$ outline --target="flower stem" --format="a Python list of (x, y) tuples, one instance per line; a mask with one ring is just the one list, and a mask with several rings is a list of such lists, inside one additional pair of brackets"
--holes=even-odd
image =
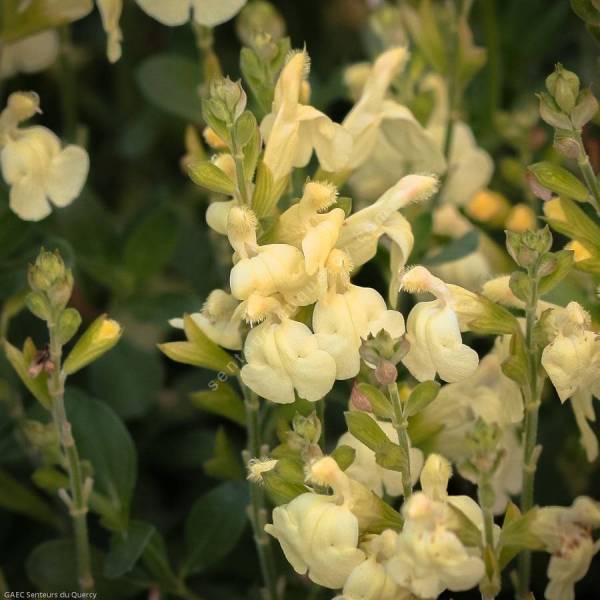
[(578, 131), (575, 136), (579, 146), (579, 153), (577, 157), (577, 163), (586, 184), (591, 195), (591, 202), (599, 216), (600, 214), (600, 184), (595, 175), (582, 141), (581, 135)]
[(491, 485), (489, 473), (482, 473), (478, 485), (478, 498), (479, 504), (482, 510), (484, 526), (484, 538), (486, 550), (486, 577), (480, 585), (481, 592), (483, 600), (492, 600), (496, 597), (500, 590), (500, 583), (496, 560), (496, 552), (493, 533), (494, 519), (492, 510), (495, 499), (494, 489)]
[(94, 582), (91, 566), (91, 555), (87, 523), (88, 502), (91, 491), (91, 479), (84, 482), (81, 465), (77, 448), (66, 413), (64, 398), (65, 375), (61, 370), (61, 361), (62, 349), (56, 335), (54, 323), (48, 322), (50, 342), (50, 359), (54, 367), (48, 381), (48, 389), (52, 399), (52, 416), (60, 441), (69, 477), (70, 491), (70, 496), (66, 494), (62, 497), (67, 503), (73, 522), (79, 582), (81, 591), (90, 592), (94, 590)]
[[(537, 274), (535, 266), (530, 273), (531, 289), (526, 307), (526, 327), (525, 342), (528, 360), (528, 367), (529, 373), (527, 385), (522, 389), (525, 401), (525, 409), (523, 439), (523, 460), (522, 487), (520, 509), (523, 514), (533, 508), (535, 476), (539, 454), (537, 447), (539, 406), (541, 401), (541, 388), (538, 384), (538, 376), (537, 353), (534, 340), (534, 329), (536, 322), (536, 313), (539, 295)], [(528, 598), (531, 569), (531, 552), (527, 550), (521, 553), (519, 559), (519, 587), (518, 594), (520, 598)]]
[(244, 158), (243, 149), (239, 146), (234, 126), (233, 125), (229, 128), (231, 140), (231, 151), (235, 162), (237, 185), (240, 198), (243, 205), (250, 207), (251, 204), (246, 181), (244, 165)]
[(408, 422), (404, 414), (403, 406), (398, 391), (396, 382), (388, 384), (388, 393), (393, 406), (394, 414), (393, 424), (397, 433), (399, 445), (405, 458), (405, 468), (401, 470), (402, 477), (403, 493), (405, 501), (412, 495), (412, 482), (410, 468), (410, 451), (408, 434), (407, 432)]
[(321, 425), (321, 434), (319, 439), (319, 443), (322, 450), (325, 451), (326, 431), (325, 408), (325, 399), (322, 399), (316, 402), (316, 408), (317, 416)]
[[(270, 600), (280, 600), (277, 584), (277, 576), (273, 551), (269, 535), (265, 532), (264, 528), (267, 523), (267, 512), (264, 491), (258, 484), (249, 481), (251, 502), (249, 509), (249, 515), (253, 531), (255, 544), (257, 549), (265, 591), (265, 599)], [(257, 395), (246, 387), (240, 378), (239, 383), (243, 391), (247, 425), (247, 449), (245, 453), (246, 464), (253, 457), (260, 457), (262, 444), (260, 432), (259, 413), (259, 400)]]

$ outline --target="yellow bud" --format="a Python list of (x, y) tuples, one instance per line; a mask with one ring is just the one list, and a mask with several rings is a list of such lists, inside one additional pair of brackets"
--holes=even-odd
[(591, 253), (580, 241), (574, 240), (566, 245), (565, 249), (572, 251), (574, 260), (577, 263), (588, 259), (592, 257)]
[(548, 201), (543, 204), (543, 208), (545, 216), (549, 219), (557, 221), (561, 221), (566, 222), (567, 218), (563, 209), (560, 198), (555, 198)]
[(79, 339), (69, 354), (64, 364), (63, 369), (66, 374), (69, 375), (74, 373), (97, 359), (114, 346), (119, 340), (122, 333), (122, 329), (119, 323), (113, 320), (106, 318), (106, 315), (102, 315), (93, 322)]
[(221, 139), (211, 127), (206, 127), (203, 131), (203, 135), (204, 139), (208, 145), (212, 148), (216, 150), (223, 150), (228, 148), (227, 144)]
[(536, 216), (531, 207), (523, 203), (519, 203), (512, 208), (507, 218), (505, 225), (506, 229), (517, 232), (523, 232), (529, 230), (536, 230)]
[(501, 194), (486, 189), (479, 192), (474, 195), (466, 207), (466, 213), (474, 220), (494, 226), (501, 226), (509, 210), (509, 204), (506, 198)]

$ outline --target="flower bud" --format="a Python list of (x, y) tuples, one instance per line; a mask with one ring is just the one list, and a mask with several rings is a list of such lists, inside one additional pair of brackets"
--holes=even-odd
[(67, 308), (59, 316), (56, 328), (56, 333), (58, 341), (62, 345), (66, 344), (75, 335), (81, 324), (81, 317), (78, 311), (73, 308)]
[(65, 307), (71, 295), (73, 286), (73, 278), (71, 270), (66, 267), (58, 251), (50, 252), (42, 249), (37, 258), (34, 264), (29, 266), (28, 273), (28, 279), (31, 289), (36, 292), (46, 296), (51, 308), (60, 310)]
[(394, 364), (387, 360), (381, 360), (377, 366), (374, 373), (376, 380), (382, 385), (389, 385), (395, 383), (398, 375), (397, 370)]
[(559, 153), (567, 158), (576, 159), (580, 152), (580, 143), (574, 138), (574, 133), (570, 132), (563, 133), (563, 130), (555, 131), (553, 146)]
[(45, 321), (49, 320), (51, 316), (51, 309), (45, 295), (35, 292), (30, 292), (27, 296), (25, 301), (28, 309), (36, 317)]
[(591, 120), (592, 120), (598, 110), (598, 102), (589, 88), (580, 93), (576, 105), (571, 113), (571, 119), (575, 128), (580, 129)]
[(571, 122), (568, 115), (564, 114), (555, 101), (551, 96), (545, 93), (538, 93), (540, 117), (548, 124), (555, 128), (568, 130), (571, 129)]
[(575, 106), (579, 94), (580, 84), (579, 77), (573, 72), (564, 69), (559, 62), (555, 67), (555, 71), (546, 79), (546, 87), (551, 95), (554, 99), (561, 110), (569, 115)]
[(373, 409), (371, 404), (367, 395), (362, 392), (356, 381), (355, 381), (352, 388), (350, 400), (352, 407), (359, 411), (368, 412), (372, 412)]
[(298, 413), (293, 417), (292, 426), (294, 432), (304, 439), (308, 444), (318, 444), (320, 437), (321, 437), (322, 427), (321, 423), (315, 411), (306, 417)]
[(215, 116), (220, 119), (226, 122), (235, 122), (244, 111), (246, 106), (247, 98), (245, 93), (240, 83), (231, 81), (228, 77), (211, 81), (210, 90), (210, 97), (211, 107)]
[(575, 263), (581, 262), (593, 257), (592, 253), (578, 240), (573, 240), (566, 245), (565, 249), (573, 252), (573, 258)]
[(97, 359), (114, 346), (119, 340), (122, 334), (122, 329), (119, 323), (113, 320), (106, 318), (106, 315), (102, 315), (93, 322), (79, 339), (69, 354), (64, 363), (63, 370), (68, 375), (73, 374)]
[(536, 216), (532, 208), (528, 204), (520, 203), (514, 206), (510, 211), (506, 220), (505, 226), (508, 230), (516, 232), (523, 232), (527, 230), (535, 229), (537, 223)]
[(274, 42), (276, 42), (285, 35), (285, 22), (274, 6), (268, 2), (262, 0), (258, 0), (248, 4), (243, 8), (238, 17), (236, 25), (236, 31), (241, 40), (244, 45), (252, 47), (256, 49), (257, 41), (257, 36), (263, 39), (267, 37)]
[(496, 192), (489, 190), (481, 190), (473, 196), (466, 207), (466, 212), (468, 216), (480, 222), (485, 223), (491, 226), (500, 226), (503, 222), (510, 208), (508, 201), (504, 196)]

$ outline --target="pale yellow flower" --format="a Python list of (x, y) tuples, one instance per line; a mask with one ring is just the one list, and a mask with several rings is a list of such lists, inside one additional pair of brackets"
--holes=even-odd
[(295, 390), (299, 397), (314, 402), (324, 397), (331, 389), (335, 379), (336, 367), (334, 359), (326, 352), (320, 349), (316, 337), (305, 324), (285, 318), (280, 324), (266, 321), (251, 330), (246, 339), (244, 352), (247, 363), (241, 370), (242, 380), (248, 387), (260, 396), (277, 403), (291, 403), (295, 401)]
[(408, 222), (398, 211), (409, 204), (426, 200), (434, 194), (438, 187), (438, 181), (435, 177), (415, 175), (407, 175), (398, 181), (394, 186), (389, 189), (373, 204), (355, 213), (346, 219), (341, 231), (337, 246), (348, 254), (354, 266), (359, 266), (367, 262), (375, 256), (380, 238), (385, 235), (391, 238), (393, 245), (397, 247), (405, 263), (408, 258), (414, 242), (412, 230)]
[(263, 161), (276, 182), (289, 175), (293, 168), (306, 167), (314, 150), (323, 169), (333, 172), (343, 169), (348, 161), (352, 146), (352, 138), (350, 134), (324, 114), (311, 106), (302, 102), (303, 84), (309, 69), (309, 58), (305, 51), (293, 53), (279, 76), (275, 91), (272, 112), (265, 117), (261, 124), (261, 132), (266, 142)]
[(52, 204), (58, 207), (64, 207), (70, 204), (80, 193), (86, 180), (89, 167), (89, 160), (87, 152), (79, 146), (69, 145), (63, 148), (60, 139), (50, 130), (41, 126), (19, 128), (18, 123), (34, 114), (39, 108), (39, 100), (36, 95), (18, 92), (9, 97), (7, 106), (0, 117), (0, 159), (2, 174), (6, 183), (10, 186), (9, 207), (23, 220), (38, 221), (49, 215), (52, 210)]
[(403, 359), (404, 364), (415, 378), (421, 381), (434, 379), (437, 372), (442, 380), (452, 383), (464, 379), (475, 373), (479, 360), (477, 353), (471, 348), (463, 344), (458, 319), (450, 290), (440, 279), (432, 275), (423, 267), (415, 267), (402, 276), (402, 287), (410, 292), (427, 291), (436, 296), (436, 300), (418, 303), (411, 311), (407, 320), (407, 332), (406, 337), (410, 344), (410, 350)]

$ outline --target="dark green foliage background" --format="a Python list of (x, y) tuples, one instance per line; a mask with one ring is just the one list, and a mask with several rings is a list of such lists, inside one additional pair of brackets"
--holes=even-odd
[[(2, 301), (24, 289), (26, 267), (41, 247), (58, 248), (75, 271), (77, 285), (73, 302), (87, 322), (106, 311), (125, 325), (124, 340), (110, 353), (72, 379), (70, 402), (74, 420), (94, 438), (112, 437), (121, 424), (102, 426), (92, 417), (100, 402), (124, 423), (132, 439), (116, 449), (115, 461), (134, 460), (127, 478), (138, 472), (130, 506), (135, 536), (110, 565), (109, 572), (120, 573), (155, 529), (163, 536), (172, 564), (186, 564), (191, 587), (206, 600), (256, 597), (258, 565), (243, 513), (246, 497), (240, 482), (224, 483), (204, 473), (203, 464), (213, 456), (216, 431), (222, 426), (237, 456), (245, 441), (241, 427), (193, 408), (187, 394), (206, 387), (213, 374), (176, 366), (160, 355), (154, 344), (175, 336), (165, 320), (198, 308), (211, 289), (227, 283), (229, 248), (204, 225), (207, 198), (180, 169), (185, 123), (202, 121), (194, 90), (201, 81), (194, 40), (189, 27), (167, 28), (150, 19), (130, 1), (123, 14), (124, 48), (122, 61), (111, 67), (104, 54), (105, 38), (96, 12), (72, 26), (72, 41), (78, 49), (71, 80), (57, 64), (44, 74), (3, 81), (1, 104), (12, 90), (34, 89), (40, 94), (44, 113), (37, 121), (68, 137), (85, 140), (91, 156), (91, 171), (85, 191), (73, 205), (36, 224), (20, 222), (7, 208), (7, 188), (0, 187), (0, 297)], [(477, 43), (490, 47), (490, 62), (471, 85), (464, 102), (479, 141), (498, 159), (511, 155), (494, 126), (493, 110), (530, 102), (557, 59), (592, 84), (598, 77), (598, 48), (565, 0), (476, 0), (472, 20)], [(350, 106), (341, 82), (342, 70), (348, 63), (368, 58), (369, 38), (365, 35), (366, 5), (359, 0), (282, 0), (275, 2), (285, 18), (295, 48), (306, 44), (312, 59), (313, 103), (339, 121)], [(50, 517), (40, 509), (36, 520), (15, 510), (0, 509), (0, 564), (11, 590), (59, 589), (72, 579), (73, 553), (63, 507), (47, 495)], [(574, 495), (584, 493), (600, 497), (597, 465), (588, 465), (579, 446), (571, 411), (549, 394), (542, 408), (541, 439), (544, 446), (536, 493), (540, 504), (569, 504)], [(0, 468), (31, 489), (32, 462), (19, 442), (6, 402), (0, 403)], [(216, 48), (226, 74), (239, 78), (239, 45), (232, 22), (216, 30)], [(144, 597), (147, 579), (131, 570), (126, 578), (101, 584), (101, 598)], [(349, 391), (342, 385), (333, 393), (327, 409), (328, 443), (332, 446), (343, 429), (342, 411)], [(8, 339), (18, 345), (30, 334), (40, 346), (46, 341), (41, 323), (23, 312), (12, 321)], [(578, 598), (596, 598), (600, 585), (600, 571), (593, 566), (585, 582), (578, 586)], [(111, 536), (91, 516), (92, 544), (106, 552)], [(545, 557), (535, 558), (535, 592), (541, 599), (545, 582)], [(520, 193), (497, 172), (493, 185), (518, 203)], [(362, 270), (359, 281), (379, 287), (383, 281), (375, 265)], [(0, 358), (0, 377), (20, 389), (5, 360)], [(192, 509), (200, 497), (210, 507), (221, 507), (210, 521), (202, 508)], [(21, 389), (25, 409), (33, 416), (41, 411)], [(65, 118), (71, 102), (76, 106), (77, 129)], [(304, 588), (293, 585), (289, 597), (305, 598)], [(455, 491), (472, 491), (466, 484), (456, 483)], [(9, 489), (0, 485), (0, 505)], [(513, 597), (507, 585), (501, 598)], [(475, 592), (452, 597), (479, 597)], [(318, 598), (332, 597), (324, 590)]]

